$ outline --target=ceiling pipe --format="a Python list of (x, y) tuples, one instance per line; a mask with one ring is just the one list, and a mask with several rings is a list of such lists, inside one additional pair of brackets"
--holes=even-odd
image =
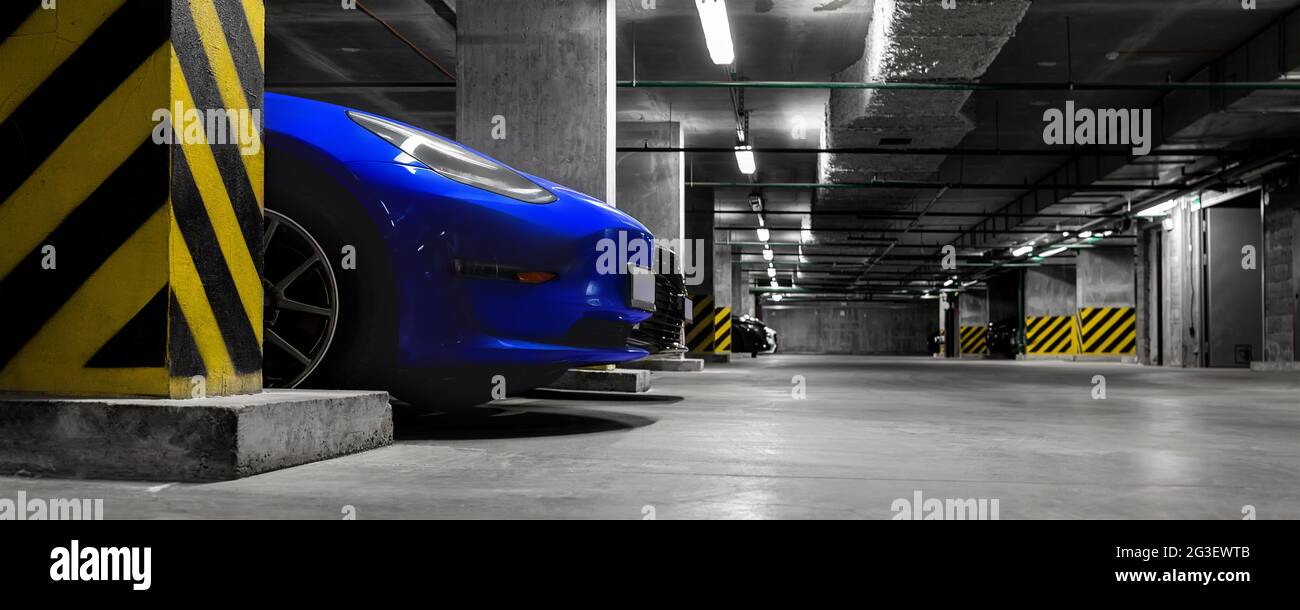
[[(1096, 148), (1092, 147), (1021, 149), (985, 149), (880, 147), (811, 148), (793, 147), (755, 147), (752, 152), (770, 154), (815, 154), (949, 156), (1032, 156), (1055, 157), (1083, 154), (1101, 156), (1132, 157), (1132, 147), (1118, 148)], [(636, 153), (703, 153), (734, 154), (734, 147), (693, 146), (623, 146), (616, 148), (617, 152)], [(1249, 153), (1249, 150), (1235, 150), (1211, 148), (1198, 148), (1167, 151), (1154, 151), (1143, 157), (1227, 156)]]
[[(927, 212), (923, 216), (968, 218), (972, 217), (1041, 218), (1100, 218), (1121, 219), (1124, 215), (1113, 215), (1090, 213), (992, 214), (977, 212)], [(863, 219), (880, 219), (905, 220), (917, 218), (922, 215), (915, 213), (844, 211), (776, 211), (765, 208), (764, 215), (850, 216)], [(689, 215), (737, 214), (750, 214), (751, 210), (734, 209), (736, 210), (716, 209), (712, 210), (696, 210), (685, 212)], [(788, 230), (793, 231), (802, 230), (802, 227), (781, 227), (767, 226), (772, 231)]]
[(1061, 190), (1097, 192), (1116, 192), (1146, 190), (1168, 190), (1184, 188), (1185, 184), (1070, 184), (1050, 183), (1028, 184), (1006, 183), (950, 183), (946, 182), (877, 180), (871, 182), (849, 183), (765, 183), (733, 182), (686, 182), (687, 187), (722, 188), (754, 188), (804, 190), (819, 189), (858, 189), (971, 190)]
[(1157, 91), (1300, 90), (1300, 81), (1236, 82), (1225, 81), (1220, 82), (1042, 82), (992, 83), (968, 82), (856, 82), (774, 81), (693, 81), (689, 80), (671, 81), (639, 81), (618, 81), (619, 88), (730, 88), (753, 89), (855, 89), (878, 90), (945, 91), (1134, 91), (1153, 90)]

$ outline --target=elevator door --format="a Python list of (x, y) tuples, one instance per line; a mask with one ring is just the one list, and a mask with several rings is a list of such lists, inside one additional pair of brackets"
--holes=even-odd
[(1248, 367), (1251, 361), (1262, 359), (1262, 236), (1258, 194), (1243, 197), (1244, 201), (1217, 205), (1206, 210), (1206, 285), (1207, 365), (1213, 367)]

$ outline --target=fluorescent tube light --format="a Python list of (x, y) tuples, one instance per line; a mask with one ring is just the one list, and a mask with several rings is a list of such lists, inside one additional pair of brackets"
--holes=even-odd
[(739, 171), (744, 174), (749, 175), (756, 173), (756, 164), (753, 151), (751, 146), (735, 146), (735, 154)]
[(1159, 217), (1167, 215), (1173, 208), (1177, 206), (1178, 201), (1172, 199), (1155, 206), (1148, 208), (1136, 213), (1136, 216), (1151, 218)]
[(734, 50), (725, 0), (696, 0), (696, 6), (701, 22), (710, 56), (713, 62), (718, 65), (728, 65), (734, 62)]

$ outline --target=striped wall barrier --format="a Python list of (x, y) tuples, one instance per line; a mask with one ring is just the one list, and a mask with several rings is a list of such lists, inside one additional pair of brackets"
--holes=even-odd
[(1078, 309), (1076, 316), (1030, 316), (1026, 318), (1026, 354), (1033, 355), (1110, 356), (1130, 356), (1136, 354), (1137, 332), (1135, 307), (1085, 307)]
[(1076, 355), (1076, 334), (1074, 317), (1069, 315), (1057, 316), (1026, 316), (1025, 333), (1026, 355)]
[(691, 295), (692, 307), (692, 317), (686, 335), (686, 343), (691, 354), (729, 354), (731, 350), (731, 309), (727, 307), (715, 307), (713, 295)]
[(1134, 307), (1088, 307), (1079, 309), (1077, 320), (1080, 337), (1082, 355), (1135, 355), (1137, 342), (1136, 311)]
[(960, 326), (960, 332), (961, 354), (988, 354), (987, 338), (989, 329), (987, 325), (981, 326)]
[[(264, 76), (263, 0), (60, 0), (47, 10), (39, 0), (7, 0), (0, 9), (0, 138), (7, 162), (0, 164), (0, 303), (5, 303), (0, 330), (0, 391), (95, 395), (192, 396), (255, 392), (261, 389), (262, 295), (261, 283), (263, 172), (260, 121)], [(226, 109), (243, 114), (246, 138), (220, 137), (212, 129), (229, 124), (202, 120)]]

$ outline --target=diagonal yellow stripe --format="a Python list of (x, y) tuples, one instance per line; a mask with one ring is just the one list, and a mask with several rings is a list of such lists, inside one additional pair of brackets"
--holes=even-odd
[[(193, 177), (214, 230), (226, 264), (234, 281), (241, 302), (260, 343), (263, 335), (263, 297), (261, 280), (236, 216), (210, 146), (185, 142), (182, 147)], [(179, 62), (174, 53), (171, 58), (173, 71), (173, 97), (181, 102), (185, 108), (193, 108), (193, 101), (185, 79), (180, 74)], [(173, 116), (173, 134), (183, 134), (182, 117)]]
[(693, 324), (686, 337), (686, 340), (688, 344), (694, 341), (695, 338), (701, 334), (704, 330), (711, 325), (706, 321), (701, 321)]
[[(1110, 335), (1105, 342), (1099, 342), (1098, 349), (1104, 349), (1108, 343), (1113, 342), (1113, 347), (1103, 353), (1124, 353), (1123, 348), (1130, 340), (1135, 338), (1136, 322), (1136, 318), (1128, 318), (1122, 327), (1117, 332)], [(1117, 337), (1122, 337), (1118, 340), (1113, 340)]]
[(1041, 317), (1031, 316), (1026, 318), (1026, 332), (1031, 335), (1035, 334), (1039, 328), (1048, 318), (1046, 317)]
[[(222, 99), (229, 109), (250, 110), (215, 5), (211, 0), (189, 0), (192, 15), (206, 54), (212, 75), (216, 83)], [(245, 167), (259, 206), (263, 204), (264, 198), (263, 189), (258, 187), (264, 184), (264, 164), (260, 139), (261, 135), (254, 131), (253, 136), (256, 141), (257, 154), (241, 154), (241, 159)], [(184, 81), (177, 64), (173, 87), (177, 80)], [(192, 100), (186, 108), (194, 108)]]
[(264, 46), (265, 12), (263, 0), (242, 0), (244, 12), (259, 58), (263, 71), (265, 70), (265, 51)]
[(155, 124), (152, 119), (154, 110), (166, 106), (169, 45), (164, 44), (111, 93), (26, 180), (0, 207), (0, 227), (4, 228), (7, 241), (0, 245), (0, 280), (8, 275), (23, 258), (32, 251), (142, 144), (147, 141)]
[[(171, 287), (192, 334), (205, 367), (208, 379), (217, 380), (235, 376), (233, 364), (190, 253), (173, 215), (170, 219), (171, 263)], [(210, 393), (217, 394), (216, 388), (207, 388)]]
[(731, 324), (729, 320), (723, 324), (716, 327), (714, 334), (715, 338), (725, 336), (730, 336)]
[(159, 254), (167, 250), (167, 207), (159, 203), (159, 209), (135, 233), (96, 270), (20, 350), (0, 374), (0, 388), (20, 388), (24, 391), (56, 394), (163, 395), (168, 376), (164, 368), (83, 368), (84, 364), (129, 321), (167, 284), (167, 265)]
[(1111, 315), (1112, 308), (1097, 308), (1096, 314), (1091, 317), (1087, 317), (1087, 314), (1081, 312), (1079, 319), (1081, 326), (1081, 331), (1084, 336), (1090, 337), (1101, 321)]
[(697, 319), (701, 318), (704, 312), (712, 309), (713, 299), (711, 295), (703, 295), (700, 299), (694, 302), (693, 311), (693, 318)]
[(1088, 342), (1084, 349), (1087, 352), (1101, 346), (1110, 335), (1113, 328), (1118, 324), (1125, 319), (1124, 313), (1120, 312), (1115, 315), (1111, 316), (1104, 325), (1099, 328), (1092, 328), (1087, 332)]
[(5, 120), (47, 79), (77, 50), (103, 22), (122, 5), (124, 0), (75, 1), (59, 3), (54, 10), (37, 9), (6, 39), (0, 42), (0, 88), (0, 122)]

